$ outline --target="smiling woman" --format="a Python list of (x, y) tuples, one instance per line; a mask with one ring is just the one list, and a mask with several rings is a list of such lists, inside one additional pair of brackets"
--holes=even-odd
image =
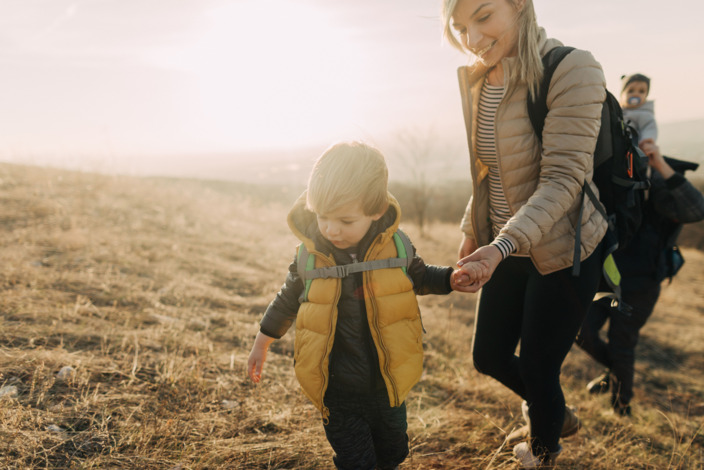
[(199, 110), (197, 118), (203, 136), (218, 138), (236, 148), (306, 144), (323, 134), (333, 133), (360, 115), (358, 94), (365, 70), (362, 51), (352, 38), (353, 30), (337, 24), (332, 14), (301, 3), (295, 4), (281, 0), (270, 2), (237, 2), (213, 8), (204, 14), (189, 42), (177, 48), (162, 49), (150, 52), (149, 61), (186, 72), (190, 77), (196, 93)]

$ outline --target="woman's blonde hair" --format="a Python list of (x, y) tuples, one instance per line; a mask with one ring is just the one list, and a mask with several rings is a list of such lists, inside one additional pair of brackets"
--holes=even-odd
[[(539, 47), (540, 30), (532, 0), (497, 0), (507, 2), (519, 12), (517, 19), (518, 31), (517, 57), (518, 65), (511, 70), (511, 80), (526, 84), (532, 97), (536, 96), (543, 74), (543, 69)], [(452, 16), (457, 5), (460, 0), (443, 0), (442, 16), (443, 22), (443, 35), (450, 45), (467, 54), (472, 55), (462, 44), (455, 35), (452, 28)]]
[(317, 214), (326, 214), (354, 201), (359, 201), (363, 213), (369, 216), (385, 212), (389, 204), (387, 189), (388, 185), (388, 171), (384, 157), (379, 150), (361, 142), (341, 142), (331, 146), (318, 158), (310, 175), (307, 188), (306, 207)]

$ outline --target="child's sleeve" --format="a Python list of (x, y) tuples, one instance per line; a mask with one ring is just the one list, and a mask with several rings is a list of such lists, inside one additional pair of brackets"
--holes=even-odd
[(418, 256), (413, 246), (413, 259), (408, 269), (408, 273), (414, 285), (414, 292), (418, 295), (438, 294), (441, 295), (449, 294), (452, 290), (450, 278), (453, 271), (452, 267), (443, 266), (427, 265), (420, 256)]
[(277, 339), (282, 337), (292, 325), (296, 318), (300, 304), (298, 299), (303, 291), (304, 286), (297, 271), (297, 263), (295, 259), (289, 266), (289, 270), (284, 283), (280, 290), (269, 305), (260, 323), (260, 331), (266, 335)]

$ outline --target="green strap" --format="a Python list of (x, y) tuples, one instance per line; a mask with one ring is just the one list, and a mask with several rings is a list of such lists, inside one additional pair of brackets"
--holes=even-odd
[(407, 260), (407, 266), (403, 267), (403, 271), (407, 274), (407, 268), (410, 268), (411, 263), (413, 259), (413, 248), (409, 238), (404, 232), (399, 229), (393, 236), (393, 239), (397, 249), (398, 258), (403, 258)]
[(301, 296), (301, 301), (307, 301), (312, 279), (307, 276), (306, 273), (312, 270), (315, 266), (315, 257), (309, 253), (304, 244), (303, 243), (299, 245), (297, 262), (298, 267), (305, 265), (304, 269), (298, 268), (298, 273), (304, 285), (304, 290)]

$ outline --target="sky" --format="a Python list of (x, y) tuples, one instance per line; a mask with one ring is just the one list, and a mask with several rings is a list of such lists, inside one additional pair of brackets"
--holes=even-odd
[[(292, 154), (295, 149), (322, 148), (337, 140), (361, 139), (382, 145), (405, 133), (466, 147), (455, 69), (468, 60), (441, 39), (440, 0), (100, 0), (3, 0), (0, 4), (0, 160), (78, 166), (89, 161), (109, 169), (155, 161), (158, 166), (198, 164), (197, 155), (218, 154), (235, 160), (238, 155)], [(704, 94), (701, 82), (704, 75), (704, 35), (700, 24), (704, 6), (692, 0), (593, 0), (587, 3), (567, 0), (534, 0), (539, 23), (553, 36), (570, 45), (591, 51), (603, 66), (610, 90), (618, 92), (620, 74), (638, 72), (651, 76), (651, 98), (655, 100), (656, 117), (662, 123), (704, 118)]]

